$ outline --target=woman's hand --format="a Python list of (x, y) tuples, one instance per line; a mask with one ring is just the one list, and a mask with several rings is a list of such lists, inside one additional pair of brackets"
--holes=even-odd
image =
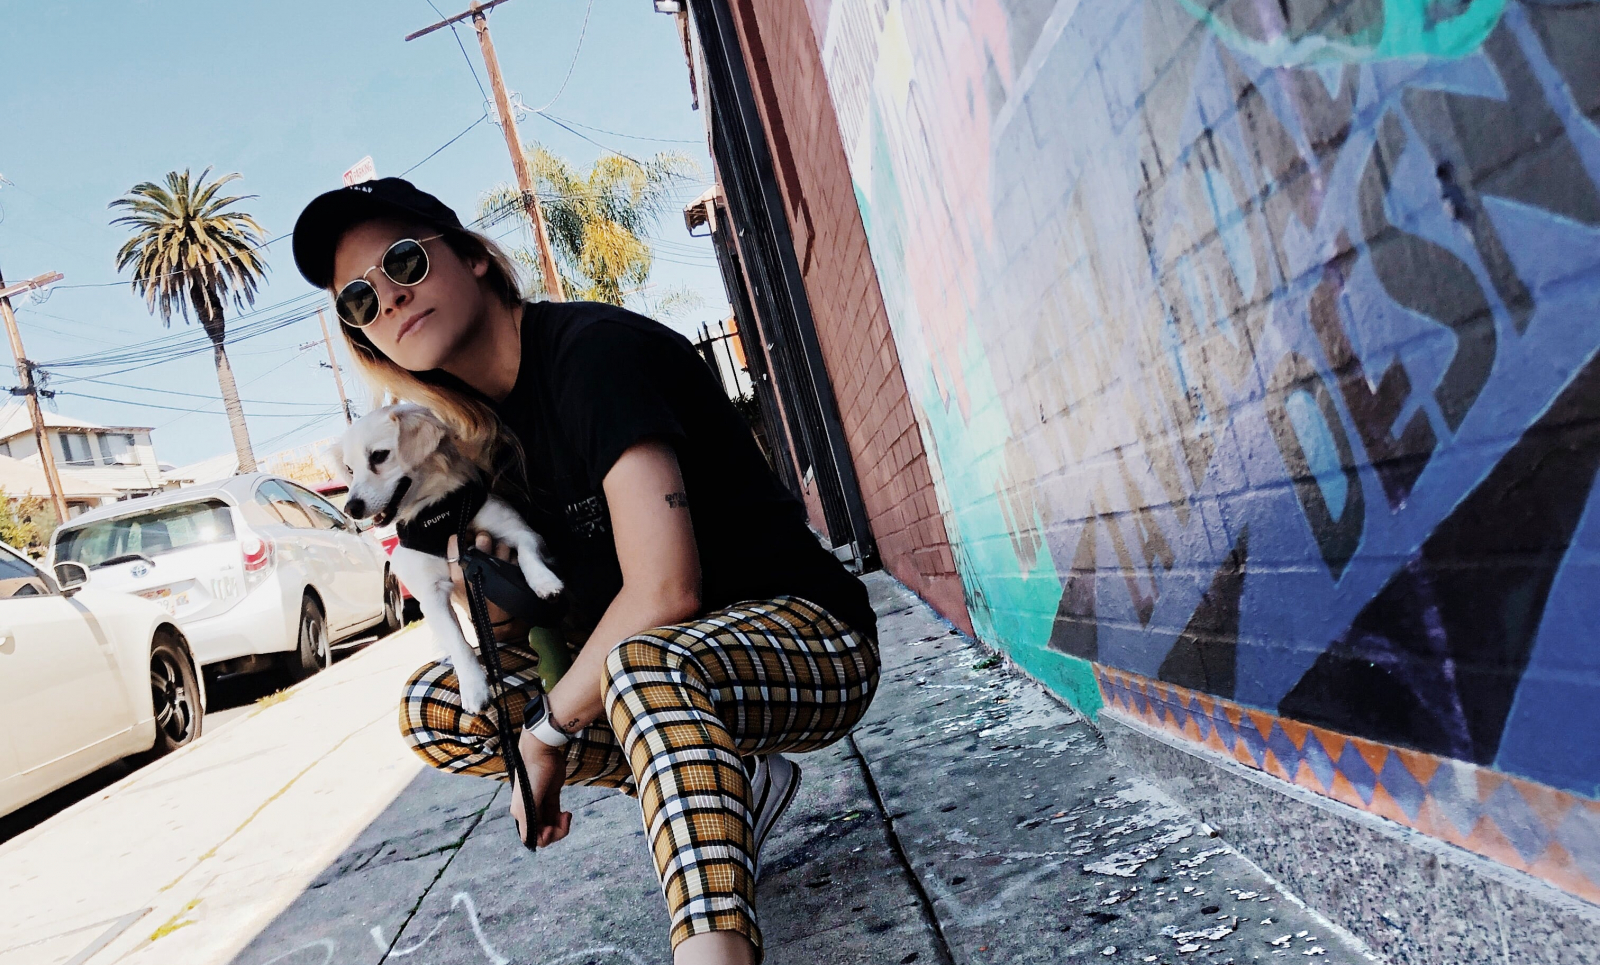
[[(491, 621), (494, 626), (495, 640), (503, 642), (524, 639), (528, 628), (490, 600), (486, 601)], [(463, 608), (470, 610), (466, 594), (465, 578), (458, 561), (459, 557), (457, 536), (451, 535), (447, 541), (446, 556), (453, 585), (452, 599)], [(511, 561), (515, 560), (515, 551), (507, 544), (496, 542), (488, 533), (478, 532), (475, 536), (475, 546), (479, 551), (491, 554), (500, 559)]]
[(522, 840), (533, 840), (537, 847), (544, 848), (566, 837), (569, 832), (572, 814), (560, 810), (560, 795), (566, 773), (566, 753), (564, 749), (550, 747), (524, 730), (521, 735), (518, 748), (527, 770), (536, 814), (532, 832), (528, 832), (522, 794), (513, 777), (510, 810)]

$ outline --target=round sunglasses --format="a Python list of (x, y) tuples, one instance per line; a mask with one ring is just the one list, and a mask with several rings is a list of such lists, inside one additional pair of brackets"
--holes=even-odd
[(334, 299), (337, 314), (343, 323), (358, 330), (367, 327), (376, 321), (380, 313), (380, 299), (377, 291), (367, 278), (373, 271), (381, 271), (392, 283), (404, 287), (414, 287), (425, 280), (429, 271), (429, 259), (422, 242), (440, 239), (444, 235), (435, 235), (419, 239), (402, 239), (395, 242), (386, 250), (381, 261), (341, 288)]

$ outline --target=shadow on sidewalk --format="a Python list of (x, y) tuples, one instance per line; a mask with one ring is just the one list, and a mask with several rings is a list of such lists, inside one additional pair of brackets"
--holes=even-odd
[[(550, 965), (637, 965), (669, 962), (668, 917), (647, 849), (636, 800), (610, 790), (568, 788), (562, 803), (575, 814), (571, 837), (545, 852), (526, 853), (514, 838), (504, 790), (492, 782), (429, 771), (420, 774), (381, 815), (233, 960), (233, 965), (347, 965), (399, 961), (446, 965), (524, 963)], [(769, 962), (939, 962), (907, 873), (892, 851), (848, 741), (799, 759), (807, 774), (792, 808), (769, 841), (758, 901)]]

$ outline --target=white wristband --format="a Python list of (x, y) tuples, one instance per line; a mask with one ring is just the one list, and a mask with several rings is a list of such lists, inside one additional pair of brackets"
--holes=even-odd
[(538, 740), (551, 748), (559, 748), (569, 744), (571, 737), (556, 727), (551, 718), (548, 706), (544, 717), (535, 725), (527, 730)]

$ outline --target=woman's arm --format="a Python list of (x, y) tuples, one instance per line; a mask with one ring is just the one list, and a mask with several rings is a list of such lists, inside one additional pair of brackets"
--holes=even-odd
[[(624, 583), (568, 671), (546, 697), (554, 719), (565, 732), (575, 732), (598, 718), (603, 710), (601, 687), (605, 660), (615, 645), (640, 631), (684, 621), (698, 612), (700, 604), (700, 566), (684, 484), (676, 455), (668, 445), (647, 440), (624, 451), (602, 482)], [(532, 837), (543, 848), (567, 836), (572, 814), (560, 811), (560, 795), (565, 775), (566, 751), (549, 747), (525, 731), (519, 736), (519, 749), (527, 769), (537, 812)], [(510, 809), (522, 835), (527, 822), (520, 793), (511, 793)], [(478, 548), (506, 557), (509, 548), (495, 545), (479, 533)], [(461, 585), (460, 569), (452, 563), (452, 577)], [(494, 607), (490, 617), (498, 622), (505, 616)], [(449, 555), (456, 555), (452, 536)]]
[(569, 734), (589, 724), (603, 713), (601, 689), (605, 659), (617, 643), (641, 631), (690, 619), (700, 607), (700, 565), (685, 488), (675, 452), (663, 442), (646, 441), (624, 451), (602, 482), (624, 583), (571, 666), (547, 698), (555, 722)]

